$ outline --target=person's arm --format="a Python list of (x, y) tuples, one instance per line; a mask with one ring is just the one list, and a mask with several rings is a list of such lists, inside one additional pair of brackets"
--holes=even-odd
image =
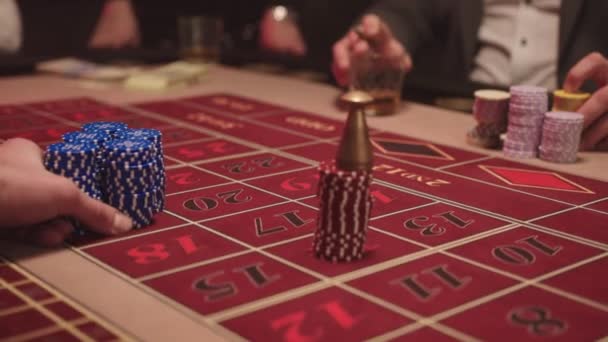
[(89, 47), (94, 48), (117, 48), (134, 47), (139, 46), (140, 42), (139, 24), (132, 4), (130, 0), (106, 0), (92, 36), (89, 41)]
[(574, 92), (578, 90), (586, 80), (593, 80), (596, 84), (598, 88), (578, 111), (583, 114), (585, 118), (584, 125), (585, 129), (581, 143), (581, 149), (586, 150), (601, 150), (608, 151), (608, 59), (600, 53), (595, 52), (588, 55), (576, 64), (569, 72), (564, 82), (563, 88), (567, 91)]
[(16, 52), (20, 49), (22, 38), (20, 13), (14, 0), (2, 0), (0, 3), (0, 52), (5, 52), (12, 53)]
[(354, 60), (363, 56), (372, 50), (379, 55), (383, 60), (388, 61), (396, 67), (402, 69), (407, 73), (412, 67), (412, 61), (410, 55), (403, 45), (396, 39), (391, 30), (376, 14), (368, 14), (363, 17), (357, 27), (349, 32), (333, 46), (333, 55), (332, 72), (338, 84), (345, 86), (350, 83), (350, 73), (352, 66)]
[(297, 56), (302, 56), (306, 55), (307, 47), (297, 22), (297, 16), (292, 7), (281, 5), (276, 5), (268, 8), (262, 16), (259, 28), (259, 44), (262, 49), (281, 54), (289, 54)]
[(351, 30), (333, 46), (333, 58), (332, 71), (337, 82), (342, 85), (349, 84), (348, 76), (350, 72), (351, 59), (366, 53), (370, 49), (369, 42), (373, 42), (374, 50), (385, 58), (401, 59), (407, 73), (412, 66), (412, 56), (420, 45), (433, 37), (435, 26), (453, 3), (448, 1), (436, 0), (385, 0), (378, 2), (368, 10), (355, 27), (359, 27), (361, 34), (357, 34)]
[(60, 244), (71, 232), (74, 227), (63, 217), (73, 217), (93, 231), (103, 234), (116, 234), (126, 232), (132, 228), (132, 220), (112, 207), (90, 197), (83, 192), (69, 179), (48, 172), (44, 167), (42, 161), (42, 152), (36, 144), (30, 141), (18, 138), (8, 140), (0, 144), (0, 237), (14, 237), (38, 244), (49, 246)]

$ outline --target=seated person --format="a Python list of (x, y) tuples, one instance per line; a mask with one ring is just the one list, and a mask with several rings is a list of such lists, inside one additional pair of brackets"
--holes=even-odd
[[(608, 62), (604, 56), (608, 51), (608, 42), (599, 35), (602, 26), (601, 17), (593, 14), (608, 12), (608, 2), (567, 0), (559, 1), (547, 1), (533, 0), (528, 2), (512, 1), (479, 0), (467, 2), (443, 0), (381, 0), (376, 3), (361, 20), (359, 35), (352, 30), (334, 44), (332, 70), (338, 84), (347, 85), (352, 58), (369, 52), (371, 41), (376, 52), (401, 64), (408, 72), (414, 68), (423, 70), (425, 74), (439, 75), (446, 79), (477, 82), (498, 87), (506, 87), (513, 84), (529, 84), (543, 86), (549, 89), (564, 88), (572, 92), (581, 89), (594, 92), (591, 98), (579, 111), (585, 116), (585, 128), (581, 148), (588, 149), (608, 150), (608, 86)], [(596, 84), (591, 84), (586, 80), (593, 80)]]
[(121, 48), (138, 46), (140, 39), (137, 18), (130, 0), (102, 0), (76, 1), (72, 0), (52, 1), (28, 0), (0, 0), (0, 52), (9, 53), (19, 53), (24, 56), (47, 57), (57, 56), (79, 52), (89, 48)]

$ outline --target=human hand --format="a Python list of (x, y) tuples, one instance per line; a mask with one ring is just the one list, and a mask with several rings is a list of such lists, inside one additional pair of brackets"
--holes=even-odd
[(290, 54), (296, 56), (305, 56), (307, 47), (299, 29), (295, 21), (289, 16), (287, 7), (281, 6), (277, 6), (266, 11), (260, 23), (260, 27), (259, 44), (263, 49), (282, 54)]
[(403, 69), (406, 73), (410, 71), (412, 67), (412, 61), (410, 55), (402, 44), (395, 38), (390, 29), (377, 15), (369, 14), (363, 17), (357, 31), (351, 30), (341, 39), (334, 44), (333, 49), (333, 55), (332, 72), (338, 84), (345, 86), (350, 83), (350, 70), (354, 59), (359, 58), (372, 50), (379, 55), (380, 58), (387, 60)]
[(595, 52), (588, 55), (578, 62), (569, 72), (564, 82), (563, 88), (568, 92), (576, 92), (586, 80), (593, 80), (596, 84), (599, 87), (578, 111), (584, 115), (584, 131), (581, 142), (581, 150), (597, 150), (608, 151), (608, 60), (600, 53)]
[(132, 220), (115, 209), (90, 197), (83, 192), (69, 179), (48, 172), (44, 167), (42, 161), (42, 152), (36, 144), (28, 140), (18, 138), (5, 141), (0, 146), (0, 236), (16, 238), (44, 246), (53, 246), (62, 243), (73, 230), (71, 223), (62, 217), (73, 217), (84, 224), (90, 229), (102, 234), (116, 234), (126, 232), (132, 228)]
[(90, 48), (121, 48), (138, 46), (140, 42), (140, 37), (138, 25), (130, 0), (106, 0), (103, 11), (99, 18), (94, 32), (90, 39), (88, 44)]

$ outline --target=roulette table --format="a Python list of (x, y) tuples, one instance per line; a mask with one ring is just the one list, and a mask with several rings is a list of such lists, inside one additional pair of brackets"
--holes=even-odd
[(95, 86), (48, 76), (26, 76), (0, 80), (0, 138), (25, 137), (44, 147), (89, 121), (119, 121), (135, 128), (156, 128), (163, 133), (166, 191), (166, 206), (150, 226), (111, 238), (89, 234), (73, 238), (60, 248), (46, 250), (0, 240), (0, 340), (256, 340), (315, 341), (340, 337), (350, 340), (448, 341), (517, 340), (585, 341), (606, 339), (608, 331), (608, 277), (602, 276), (608, 264), (608, 156), (604, 153), (581, 153), (575, 164), (552, 164), (536, 159), (516, 160), (503, 157), (500, 152), (467, 146), (463, 135), (474, 122), (472, 116), (408, 102), (393, 116), (367, 118), (375, 154), (371, 192), (374, 199), (363, 260), (347, 263), (331, 263), (314, 258), (311, 248), (318, 208), (316, 192), (319, 162), (334, 158), (346, 116), (333, 105), (339, 90), (327, 86), (215, 66), (199, 85), (156, 92), (127, 91), (115, 85)]

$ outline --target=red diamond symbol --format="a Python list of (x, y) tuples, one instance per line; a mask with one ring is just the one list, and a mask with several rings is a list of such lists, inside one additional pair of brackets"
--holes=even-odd
[(530, 170), (515, 168), (493, 166), (479, 165), (480, 168), (496, 177), (507, 184), (515, 186), (528, 187), (552, 190), (586, 193), (593, 194), (592, 191), (554, 172), (546, 171)]

